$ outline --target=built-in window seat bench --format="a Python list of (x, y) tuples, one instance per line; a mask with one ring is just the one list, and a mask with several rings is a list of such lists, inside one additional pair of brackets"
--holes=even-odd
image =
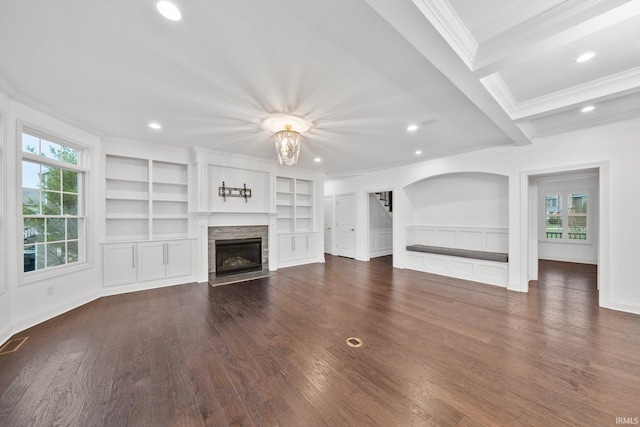
[(411, 269), (505, 287), (508, 282), (508, 229), (502, 228), (427, 226), (420, 225), (406, 227), (406, 266)]

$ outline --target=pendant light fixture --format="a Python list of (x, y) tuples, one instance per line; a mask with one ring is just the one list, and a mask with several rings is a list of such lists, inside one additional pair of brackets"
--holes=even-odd
[(275, 134), (275, 144), (276, 150), (280, 164), (285, 164), (289, 166), (296, 164), (298, 160), (301, 142), (301, 134), (293, 130), (291, 124), (285, 124), (285, 129), (280, 131)]
[(275, 139), (275, 146), (278, 157), (279, 163), (289, 166), (295, 165), (298, 161), (302, 139), (300, 134), (310, 129), (311, 125), (308, 121), (299, 117), (281, 114), (269, 116), (262, 121), (262, 127), (274, 133)]

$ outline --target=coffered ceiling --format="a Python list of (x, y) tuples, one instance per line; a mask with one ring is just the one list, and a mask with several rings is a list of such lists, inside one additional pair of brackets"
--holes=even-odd
[[(261, 120), (279, 112), (300, 116), (312, 123), (311, 130), (305, 134), (298, 167), (341, 176), (499, 145), (535, 143), (536, 137), (640, 115), (640, 1), (573, 0), (305, 0), (237, 1), (176, 0), (184, 18), (178, 22), (167, 21), (155, 11), (155, 0), (93, 2), (31, 0), (0, 2), (0, 89), (8, 96), (103, 137), (106, 144), (113, 140), (138, 141), (157, 146), (200, 147), (276, 160), (272, 135), (261, 127)], [(591, 61), (576, 64), (575, 57), (590, 50), (596, 54)], [(162, 131), (147, 128), (151, 120), (162, 124)], [(579, 112), (587, 104), (597, 107), (589, 113)], [(417, 131), (407, 131), (409, 124), (418, 124)]]
[[(546, 135), (621, 119), (640, 116), (640, 1), (604, 0), (570, 0), (518, 1), (485, 0), (481, 1), (459, 0), (412, 0), (424, 17), (433, 25), (470, 70), (530, 140)], [(588, 52), (596, 54), (590, 61), (576, 62), (577, 57)], [(595, 107), (591, 112), (580, 112), (586, 105)]]

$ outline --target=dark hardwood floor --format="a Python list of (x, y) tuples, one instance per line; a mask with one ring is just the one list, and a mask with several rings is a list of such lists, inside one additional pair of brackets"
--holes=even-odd
[[(214, 288), (204, 284), (192, 284), (103, 298), (16, 335), (30, 337), (18, 352), (0, 356), (0, 426), (194, 426), (421, 426), (616, 425), (616, 417), (640, 417), (640, 316), (598, 308), (594, 267), (578, 268), (573, 264), (541, 262), (540, 282), (524, 295), (496, 287), (392, 268), (389, 257), (375, 259), (368, 263), (328, 256), (327, 263), (282, 269), (271, 277)], [(347, 346), (346, 338), (360, 337), (364, 344), (359, 349)]]

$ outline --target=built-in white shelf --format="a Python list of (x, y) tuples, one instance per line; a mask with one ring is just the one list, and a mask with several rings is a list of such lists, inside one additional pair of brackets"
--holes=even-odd
[(106, 215), (106, 241), (116, 242), (164, 239), (180, 239), (188, 237), (188, 166), (184, 164), (113, 155), (106, 155), (105, 201)]
[(286, 233), (291, 233), (308, 232), (313, 231), (313, 181), (311, 180), (280, 176), (276, 178), (276, 210), (278, 214), (276, 221), (277, 225), (277, 232), (281, 234)]

